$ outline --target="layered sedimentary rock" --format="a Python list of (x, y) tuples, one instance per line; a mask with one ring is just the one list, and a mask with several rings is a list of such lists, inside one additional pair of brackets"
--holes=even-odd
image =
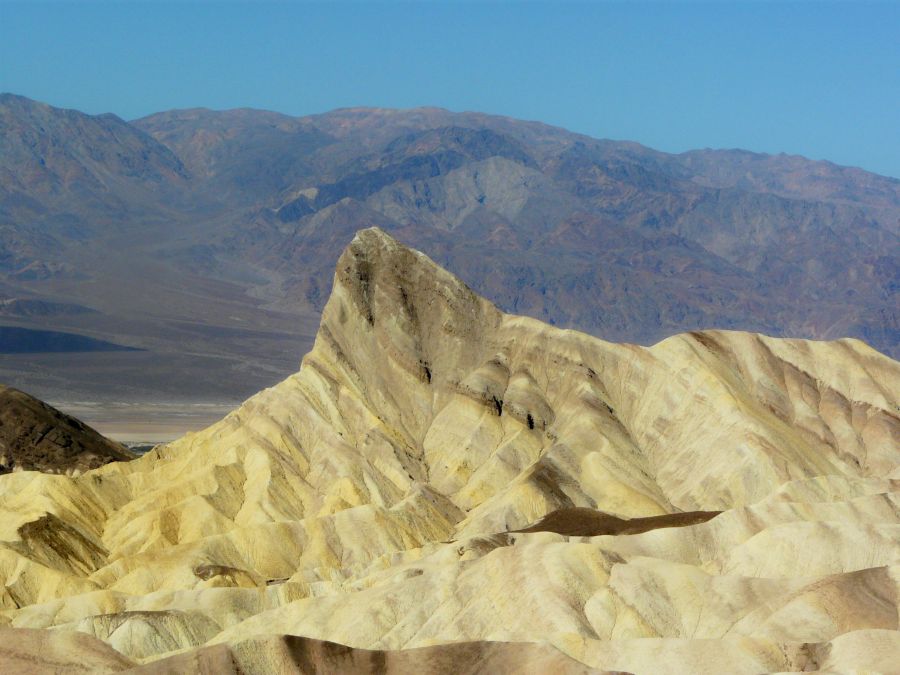
[(30, 395), (12, 388), (0, 385), (0, 474), (16, 470), (33, 470), (54, 473), (64, 473), (92, 469), (114, 461), (127, 461), (134, 458), (133, 454), (120, 444), (104, 437), (84, 423), (57, 410)]
[[(883, 669), (900, 660), (897, 601), (900, 560), (899, 364), (857, 341), (813, 342), (717, 331), (676, 336), (649, 348), (612, 343), (503, 313), (425, 257), (372, 228), (359, 233), (341, 257), (315, 346), (296, 375), (252, 398), (220, 422), (128, 463), (116, 463), (73, 477), (21, 472), (0, 478), (0, 621), (10, 627), (84, 633), (108, 644), (132, 664), (178, 671), (224, 660), (247, 672), (328, 670), (328, 649), (296, 638), (340, 643), (355, 650), (375, 650), (400, 673), (448, 663), (437, 645), (539, 669), (754, 673), (769, 671)], [(374, 657), (354, 652), (356, 668)], [(523, 642), (532, 656), (514, 655)]]

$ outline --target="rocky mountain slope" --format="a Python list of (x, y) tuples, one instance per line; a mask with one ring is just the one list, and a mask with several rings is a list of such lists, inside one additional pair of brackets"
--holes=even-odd
[(63, 473), (82, 472), (115, 461), (127, 461), (135, 458), (126, 448), (102, 436), (78, 420), (68, 416), (21, 391), (0, 385), (0, 474), (18, 470)]
[(73, 110), (62, 110), (11, 94), (0, 94), (0, 261), (5, 272), (27, 278), (49, 276), (69, 269), (84, 274), (86, 270), (54, 267), (73, 244), (100, 238), (125, 226), (135, 228), (171, 215), (170, 201), (183, 193), (187, 185), (187, 174), (179, 159), (166, 147), (132, 125), (111, 114), (92, 116)]
[[(373, 228), (359, 232), (340, 257), (314, 346), (295, 375), (252, 398), (220, 422), (130, 462), (111, 464), (74, 478), (23, 472), (0, 477), (0, 607), (10, 641), (23, 629), (51, 629), (61, 654), (86, 653), (110, 673), (141, 662), (149, 673), (215, 663), (240, 672), (326, 668), (334, 649), (301, 638), (341, 643), (345, 659), (376, 659), (406, 672), (467, 662), (462, 654), (556, 668), (685, 673), (890, 670), (900, 657), (897, 588), (900, 571), (898, 363), (855, 340), (810, 343), (739, 332), (707, 331), (675, 336), (649, 348), (606, 341), (502, 312), (426, 257)], [(21, 644), (39, 644), (47, 633), (27, 632)], [(8, 658), (31, 658), (25, 648)], [(116, 652), (76, 634), (102, 640)]]
[[(85, 398), (140, 396), (129, 384), (148, 371), (165, 375), (142, 382), (144, 396), (213, 399), (244, 397), (294, 371), (296, 354), (311, 347), (336, 260), (355, 230), (376, 225), (429, 254), (501, 308), (614, 340), (651, 344), (679, 332), (711, 328), (749, 330), (782, 336), (822, 339), (858, 337), (893, 357), (899, 356), (900, 180), (804, 158), (709, 150), (670, 155), (632, 143), (594, 139), (541, 124), (487, 115), (426, 108), (412, 110), (352, 109), (299, 118), (257, 110), (182, 110), (161, 113), (128, 123), (110, 115), (89, 116), (6, 95), (0, 97), (0, 300), (3, 325), (70, 332), (146, 350), (93, 362), (94, 387), (70, 364), (0, 355), (0, 378), (57, 400), (64, 389)], [(24, 310), (27, 305), (53, 308), (44, 314)]]

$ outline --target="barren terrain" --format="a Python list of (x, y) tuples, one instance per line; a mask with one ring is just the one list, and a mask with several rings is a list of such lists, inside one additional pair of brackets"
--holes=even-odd
[(219, 422), (127, 462), (116, 462), (74, 477), (23, 471), (0, 476), (0, 665), (55, 668), (75, 663), (96, 672), (208, 670), (253, 673), (382, 668), (387, 672), (455, 671), (500, 664), (527, 672), (625, 671), (642, 673), (891, 672), (899, 661), (900, 486), (900, 364), (858, 340), (809, 341), (733, 331), (701, 331), (674, 336), (650, 347), (613, 343), (500, 310), (433, 261), (374, 228), (359, 232), (340, 257), (314, 346), (296, 373), (254, 396)]

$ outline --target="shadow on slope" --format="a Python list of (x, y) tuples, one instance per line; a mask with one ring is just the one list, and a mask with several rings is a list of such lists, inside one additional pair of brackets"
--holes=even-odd
[(224, 675), (248, 672), (321, 673), (337, 674), (378, 673), (385, 675), (400, 675), (424, 673), (460, 675), (482, 673), (552, 673), (567, 675), (598, 673), (547, 644), (479, 641), (454, 643), (406, 650), (371, 650), (354, 648), (337, 643), (287, 635), (275, 637), (250, 639), (231, 647), (221, 644), (179, 654), (127, 672), (149, 675), (189, 672), (214, 672)]
[(683, 527), (703, 523), (722, 513), (721, 511), (693, 511), (640, 518), (624, 519), (594, 509), (577, 507), (560, 509), (550, 513), (528, 527), (511, 531), (518, 533), (552, 532), (568, 536), (631, 535), (662, 528)]
[(0, 353), (5, 354), (34, 353), (102, 352), (119, 351), (144, 351), (138, 348), (131, 347), (72, 333), (31, 329), (7, 326), (0, 326)]

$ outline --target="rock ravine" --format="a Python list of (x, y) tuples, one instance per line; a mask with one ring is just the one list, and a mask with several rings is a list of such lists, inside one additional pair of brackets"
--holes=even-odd
[(115, 462), (73, 477), (26, 471), (0, 476), (0, 669), (165, 672), (554, 672), (718, 673), (895, 671), (900, 660), (897, 589), (900, 578), (900, 364), (857, 341), (816, 342), (716, 331), (678, 335), (648, 348), (610, 342), (501, 312), (421, 253), (406, 248), (376, 228), (360, 231), (341, 256), (316, 341), (297, 374), (256, 395), (220, 422), (128, 462)]

